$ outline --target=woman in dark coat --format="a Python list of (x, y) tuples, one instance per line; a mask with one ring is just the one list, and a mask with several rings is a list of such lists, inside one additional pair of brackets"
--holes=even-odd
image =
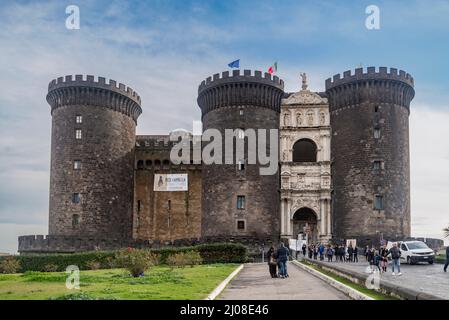
[(277, 276), (277, 263), (275, 257), (275, 250), (273, 246), (271, 246), (267, 253), (267, 257), (269, 269), (269, 272), (272, 278), (276, 278)]

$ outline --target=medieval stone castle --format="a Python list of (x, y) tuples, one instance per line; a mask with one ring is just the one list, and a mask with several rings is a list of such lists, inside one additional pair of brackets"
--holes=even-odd
[[(224, 133), (225, 128), (238, 131), (236, 139), (245, 139), (245, 129), (279, 129), (279, 165), (275, 175), (259, 175), (260, 163), (249, 164), (245, 157), (232, 164), (206, 164), (190, 159), (177, 165), (170, 160), (170, 151), (174, 143), (168, 136), (136, 135), (137, 120), (142, 111), (140, 96), (129, 87), (101, 77), (66, 76), (50, 81), (47, 100), (51, 107), (52, 123), (49, 236), (19, 236), (19, 252), (68, 252), (136, 246), (186, 245), (200, 242), (231, 241), (251, 244), (274, 243), (282, 239), (299, 238), (312, 242), (334, 240), (357, 239), (359, 243), (376, 242), (381, 238), (396, 239), (410, 236), (409, 128), (408, 121), (410, 103), (414, 96), (413, 78), (403, 70), (368, 67), (345, 72), (325, 81), (326, 92), (313, 92), (308, 89), (305, 73), (299, 92), (284, 93), (284, 81), (267, 73), (235, 70), (209, 77), (199, 85), (197, 102), (202, 112), (203, 130), (212, 128)], [(206, 147), (204, 143), (190, 147)], [(179, 185), (166, 186), (174, 181)]]

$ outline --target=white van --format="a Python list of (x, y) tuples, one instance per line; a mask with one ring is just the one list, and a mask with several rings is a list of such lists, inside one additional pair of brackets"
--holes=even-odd
[(399, 243), (399, 247), (401, 251), (401, 262), (406, 262), (409, 264), (414, 264), (420, 262), (427, 262), (430, 264), (434, 263), (435, 254), (433, 250), (427, 246), (424, 242), (420, 241), (404, 241)]

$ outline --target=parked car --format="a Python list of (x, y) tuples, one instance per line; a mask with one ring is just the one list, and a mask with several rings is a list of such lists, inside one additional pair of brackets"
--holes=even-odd
[(435, 259), (435, 254), (433, 250), (427, 246), (424, 242), (420, 241), (405, 241), (403, 242), (399, 242), (401, 253), (401, 262), (403, 261), (409, 264), (415, 264), (421, 262), (428, 262), (429, 264), (433, 264)]

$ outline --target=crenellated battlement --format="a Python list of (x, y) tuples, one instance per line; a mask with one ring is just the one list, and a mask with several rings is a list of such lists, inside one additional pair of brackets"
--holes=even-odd
[(130, 87), (128, 87), (122, 83), (117, 84), (116, 80), (107, 80), (103, 77), (96, 78), (91, 75), (84, 76), (82, 75), (68, 75), (52, 80), (48, 86), (47, 102), (51, 105), (52, 111), (58, 107), (70, 105), (91, 105), (107, 107), (120, 112), (131, 117), (136, 121), (141, 112), (141, 97)]
[(128, 97), (133, 100), (140, 105), (141, 103), (141, 99), (139, 95), (131, 88), (122, 83), (117, 84), (117, 81), (110, 79), (106, 83), (106, 78), (102, 77), (98, 77), (96, 81), (93, 75), (83, 76), (85, 75), (75, 75), (75, 78), (71, 75), (67, 75), (64, 77), (59, 77), (51, 81), (48, 86), (48, 90), (49, 92), (55, 89), (75, 86), (79, 86), (97, 88), (105, 89), (113, 91), (119, 93)]
[(266, 72), (263, 76), (261, 71), (244, 70), (242, 75), (240, 70), (233, 70), (232, 74), (227, 71), (220, 74), (216, 73), (213, 77), (209, 77), (200, 84), (198, 91), (198, 104), (202, 111), (202, 116), (213, 110), (223, 107), (243, 107), (248, 106), (263, 107), (271, 109), (280, 113), (280, 103), (284, 93), (284, 81)]
[(376, 67), (368, 67), (365, 72), (364, 68), (357, 68), (354, 73), (350, 70), (344, 72), (342, 77), (339, 73), (335, 75), (331, 78), (328, 78), (325, 83), (326, 90), (328, 90), (338, 86), (358, 81), (369, 80), (388, 80), (399, 81), (407, 84), (412, 87), (414, 86), (414, 80), (412, 76), (404, 71), (393, 68), (388, 69), (387, 67), (379, 67), (378, 71), (376, 71)]
[(204, 90), (218, 85), (230, 83), (263, 83), (268, 85), (275, 86), (283, 90), (284, 88), (284, 81), (277, 76), (273, 76), (269, 73), (262, 74), (262, 71), (243, 70), (243, 75), (240, 70), (233, 70), (231, 75), (229, 71), (225, 71), (221, 73), (217, 73), (212, 76), (207, 78), (201, 82), (198, 91), (199, 94)]

